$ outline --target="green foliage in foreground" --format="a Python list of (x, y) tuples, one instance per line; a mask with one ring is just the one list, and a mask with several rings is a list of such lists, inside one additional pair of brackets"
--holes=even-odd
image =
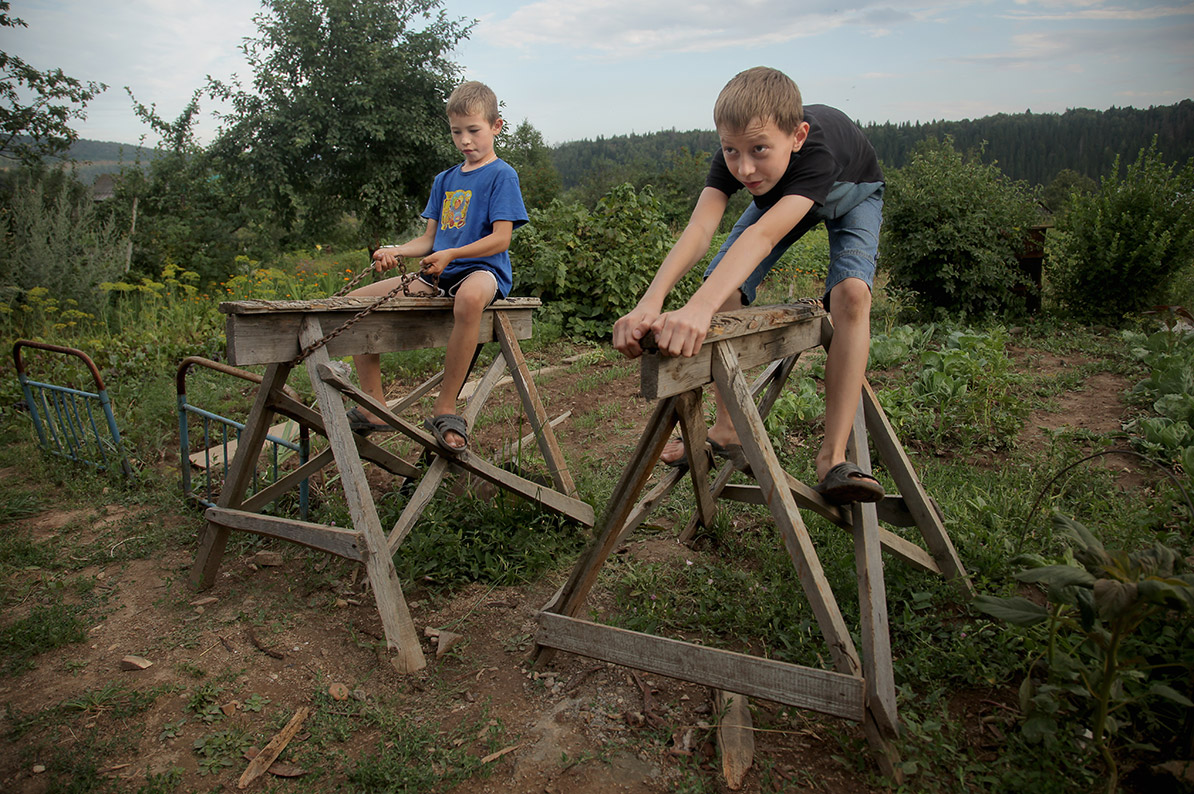
[(1027, 717), (1022, 727), (1026, 737), (1052, 748), (1081, 742), (1085, 731), (1108, 769), (1107, 792), (1114, 794), (1119, 779), (1116, 745), (1129, 745), (1171, 757), (1180, 753), (1185, 709), (1194, 708), (1194, 693), (1188, 672), (1194, 668), (1194, 577), (1178, 551), (1160, 543), (1133, 553), (1109, 550), (1084, 525), (1059, 515), (1054, 522), (1070, 543), (1073, 552), (1052, 565), (1040, 556), (1029, 556), (1031, 567), (1015, 576), (1021, 582), (1042, 584), (1048, 599), (1048, 607), (1022, 597), (978, 596), (974, 607), (1025, 630), (1041, 625), (1047, 630), (1033, 635), (1037, 658), (1043, 663), (1043, 671), (1035, 670), (1033, 661), (1020, 689), (1020, 705)]
[[(967, 451), (981, 449), (995, 450), (1011, 445), (1028, 412), (1028, 406), (1014, 389), (1019, 379), (1006, 353), (1007, 333), (1001, 327), (984, 333), (953, 330), (940, 347), (920, 351), (920, 371), (911, 382), (881, 391), (878, 396), (900, 437), (933, 447)], [(879, 355), (897, 357), (900, 349), (910, 350), (914, 333), (897, 329), (895, 334), (885, 335), (879, 347)]]
[(1180, 463), (1187, 476), (1187, 483), (1194, 486), (1194, 331), (1184, 329), (1176, 322), (1179, 318), (1190, 321), (1190, 312), (1180, 308), (1171, 316), (1166, 328), (1148, 335), (1127, 331), (1123, 335), (1132, 355), (1148, 367), (1148, 377), (1133, 387), (1132, 395), (1149, 404), (1157, 415), (1140, 417), (1134, 421), (1134, 428), (1140, 433), (1140, 446), (1148, 453), (1171, 463)]

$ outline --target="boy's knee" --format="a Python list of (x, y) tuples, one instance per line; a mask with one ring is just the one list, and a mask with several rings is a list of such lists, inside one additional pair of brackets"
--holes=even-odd
[(831, 313), (836, 318), (861, 318), (869, 315), (871, 306), (872, 297), (870, 288), (864, 280), (857, 278), (846, 278), (833, 287), (830, 297)]

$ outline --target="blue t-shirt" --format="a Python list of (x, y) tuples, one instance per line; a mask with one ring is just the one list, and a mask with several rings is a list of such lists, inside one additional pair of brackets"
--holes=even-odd
[[(463, 163), (436, 175), (423, 217), (438, 222), (433, 247), (434, 251), (461, 247), (491, 235), (495, 221), (511, 221), (516, 229), (528, 221), (516, 171), (504, 161), (499, 159), (471, 171), (461, 171)], [(493, 273), (498, 281), (498, 297), (506, 298), (512, 286), (512, 270), (508, 250), (490, 256), (455, 260), (444, 269), (441, 278), (449, 279), (454, 275), (484, 269)]]

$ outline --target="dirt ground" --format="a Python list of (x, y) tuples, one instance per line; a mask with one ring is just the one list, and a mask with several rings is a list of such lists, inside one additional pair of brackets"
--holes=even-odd
[[(102, 619), (90, 626), (87, 640), (37, 658), (34, 670), (0, 680), (0, 699), (11, 712), (31, 714), (116, 682), (137, 690), (174, 687), (132, 720), (145, 729), (101, 768), (117, 790), (135, 791), (150, 774), (185, 769), (181, 791), (232, 791), (247, 761), (212, 775), (200, 775), (192, 743), (213, 728), (183, 710), (200, 670), (224, 676), (226, 724), (269, 737), (280, 728), (277, 717), (324, 697), (332, 685), (343, 684), (351, 702), (388, 703), (417, 724), (501, 726), (501, 737), (488, 779), (472, 779), (453, 790), (470, 794), (622, 792), (652, 794), (677, 790), (688, 769), (720, 767), (709, 724), (714, 720), (708, 688), (562, 653), (545, 670), (530, 669), (537, 612), (568, 574), (568, 564), (531, 586), (495, 588), (473, 584), (447, 597), (417, 588), (406, 593), (417, 628), (444, 628), (462, 635), (460, 643), (438, 659), (434, 639), (424, 638), (428, 669), (405, 677), (394, 672), (377, 649), (383, 633), (367, 583), (356, 566), (278, 542), (270, 545), (281, 560), (231, 546), (212, 589), (197, 594), (186, 585), (195, 545), (189, 541), (162, 555), (83, 570), (109, 598)], [(742, 791), (883, 791), (878, 778), (836, 758), (844, 735), (863, 748), (860, 729), (852, 723), (753, 701), (757, 759)], [(539, 380), (549, 415), (573, 413), (556, 431), (574, 470), (626, 460), (652, 406), (637, 396), (637, 368), (603, 360), (576, 372), (563, 370)], [(100, 498), (94, 508), (46, 511), (18, 522), (38, 540), (54, 540), (69, 532), (71, 544), (102, 538), (115, 548), (146, 526), (164, 526), (181, 538), (195, 538), (202, 524), (198, 510), (169, 514), (126, 508)], [(1123, 391), (1130, 385), (1117, 376), (1100, 373), (1030, 417), (1023, 441), (1043, 445), (1049, 429), (1069, 424), (1097, 433), (1118, 430), (1124, 415)], [(29, 754), (38, 739), (34, 731), (0, 749), (0, 791), (38, 793), (47, 790), (55, 757)], [(666, 532), (632, 535), (621, 554), (658, 560), (693, 554)], [(377, 730), (355, 729), (338, 751), (350, 758), (377, 752)], [(118, 732), (130, 725), (98, 706), (80, 730)], [(1034, 354), (1026, 364), (1034, 371), (1062, 371), (1079, 363)], [(257, 790), (308, 791), (311, 784), (268, 775)], [(480, 429), (473, 447), (489, 450), (509, 431), (495, 424)], [(959, 716), (991, 709), (981, 701), (1004, 694), (981, 693), (958, 701)], [(1103, 463), (1122, 470), (1126, 486), (1137, 482), (1136, 461), (1114, 459)], [(133, 653), (153, 663), (146, 670), (122, 671), (121, 659)], [(298, 757), (311, 732), (301, 728), (282, 760)], [(463, 738), (463, 747), (484, 754), (483, 731)], [(492, 398), (497, 407), (515, 400), (507, 386)], [(582, 421), (603, 406), (616, 406), (604, 420)], [(590, 601), (598, 613), (611, 607), (599, 591)], [(325, 777), (315, 790), (331, 790), (345, 781)], [(245, 707), (253, 695), (269, 704), (257, 712)], [(370, 474), (374, 489), (386, 488), (386, 475)], [(605, 372), (599, 388), (579, 379)], [(25, 478), (21, 470), (6, 469), (0, 478)]]

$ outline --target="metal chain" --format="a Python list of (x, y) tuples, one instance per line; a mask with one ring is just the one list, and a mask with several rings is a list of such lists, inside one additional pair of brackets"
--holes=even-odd
[[(289, 362), (290, 366), (296, 366), (317, 350), (328, 344), (332, 340), (401, 293), (408, 297), (434, 297), (425, 293), (411, 295), (410, 284), (420, 277), (428, 275), (424, 269), (409, 274), (402, 263), (399, 283), (375, 303), (366, 307), (339, 326), (319, 339), (302, 348), (298, 355)], [(344, 287), (332, 297), (341, 297), (373, 270), (371, 265), (359, 273)], [(438, 289), (439, 274), (429, 275), (431, 285)]]

